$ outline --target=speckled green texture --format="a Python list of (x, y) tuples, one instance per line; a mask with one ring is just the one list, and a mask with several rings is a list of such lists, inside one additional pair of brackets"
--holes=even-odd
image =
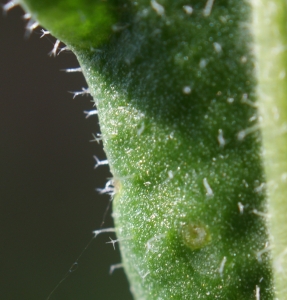
[[(101, 126), (108, 156), (114, 177), (121, 182), (121, 188), (114, 200), (114, 215), (124, 263), (136, 299), (254, 299), (256, 286), (260, 287), (261, 297), (272, 299), (271, 275), (267, 254), (257, 255), (268, 241), (264, 218), (255, 213), (265, 211), (264, 191), (259, 188), (264, 181), (260, 157), (260, 133), (256, 129), (254, 62), (249, 50), (251, 38), (247, 29), (250, 16), (250, 7), (242, 1), (219, 1), (215, 3), (209, 17), (203, 17), (204, 2), (192, 1), (193, 13), (189, 16), (182, 7), (186, 3), (181, 1), (166, 3), (164, 15), (159, 16), (148, 1), (134, 8), (135, 12), (129, 27), (117, 36), (103, 49), (103, 53), (92, 56), (92, 68), (86, 72), (100, 112)], [(209, 229), (212, 241), (204, 247), (193, 251), (185, 245), (181, 233), (182, 225), (191, 222), (200, 222)]]
[[(166, 299), (188, 300), (193, 299), (260, 299), (273, 299), (272, 271), (267, 250), (268, 240), (266, 225), (266, 202), (261, 154), (261, 138), (257, 122), (255, 64), (252, 50), (253, 40), (250, 30), (252, 13), (250, 5), (246, 1), (230, 0), (205, 1), (197, 0), (181, 1), (164, 0), (154, 1), (140, 0), (136, 2), (116, 3), (122, 7), (114, 24), (120, 24), (106, 40), (96, 41), (94, 47), (73, 46), (78, 57), (98, 109), (104, 144), (114, 178), (117, 193), (113, 205), (113, 213), (124, 265), (135, 299), (159, 300)], [(200, 247), (192, 247), (181, 230), (187, 224), (198, 224), (209, 232)], [(95, 5), (104, 3), (106, 7), (114, 2), (95, 1)]]

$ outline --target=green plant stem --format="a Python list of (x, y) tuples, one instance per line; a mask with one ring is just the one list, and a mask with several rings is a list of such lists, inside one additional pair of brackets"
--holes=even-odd
[[(284, 281), (280, 277), (281, 267), (284, 272), (286, 237), (283, 216), (285, 199), (284, 186), (286, 163), (284, 125), (287, 112), (284, 101), (273, 103), (271, 99), (284, 99), (285, 92), (286, 37), (284, 23), (286, 10), (283, 2), (252, 5), (244, 1), (233, 0), (203, 1), (199, 0), (187, 1), (160, 0), (118, 1), (105, 2), (97, 1), (60, 0), (56, 3), (27, 0), (25, 6), (35, 16), (53, 33), (64, 41), (77, 55), (98, 109), (104, 145), (114, 178), (116, 194), (114, 201), (114, 216), (124, 265), (135, 299), (259, 299), (273, 299), (274, 294), (268, 242), (272, 246), (278, 293), (284, 299)], [(265, 177), (261, 152), (261, 134), (258, 126), (262, 127), (264, 143), (264, 154), (271, 210), (266, 211)], [(269, 241), (266, 216), (269, 212), (273, 217), (270, 222), (271, 241)], [(257, 102), (258, 98), (263, 122), (258, 121)], [(277, 121), (275, 106), (280, 115)], [(255, 74), (254, 63), (259, 63)]]
[[(170, 27), (166, 27), (166, 19), (152, 10), (148, 2), (137, 9), (127, 31), (115, 37), (104, 50), (105, 56), (100, 54), (82, 58), (82, 65), (90, 66), (85, 74), (98, 106), (105, 147), (119, 192), (114, 200), (114, 216), (124, 264), (135, 299), (194, 299), (211, 297), (253, 299), (257, 286), (262, 297), (272, 298), (272, 288), (268, 257), (264, 251), (259, 255), (268, 240), (266, 233), (265, 219), (260, 216), (265, 213), (264, 194), (257, 189), (264, 182), (260, 159), (260, 136), (256, 122), (249, 121), (256, 113), (255, 81), (253, 75), (253, 60), (248, 48), (253, 40), (240, 24), (250, 22), (249, 6), (233, 3), (228, 7), (214, 6), (211, 16), (202, 17), (203, 4), (193, 19), (183, 13), (180, 5), (171, 5), (170, 10), (176, 13), (168, 20), (175, 23)], [(194, 232), (203, 232), (203, 238), (194, 238)], [(148, 23), (141, 15), (148, 9)], [(239, 211), (243, 205), (244, 212)]]

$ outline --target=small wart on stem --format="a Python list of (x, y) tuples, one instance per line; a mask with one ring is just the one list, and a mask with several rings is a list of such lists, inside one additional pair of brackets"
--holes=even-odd
[(201, 248), (207, 245), (211, 240), (211, 236), (206, 226), (205, 226), (201, 223), (197, 222), (199, 223), (190, 223), (183, 225), (181, 231), (182, 237), (184, 244), (192, 250), (196, 250)]

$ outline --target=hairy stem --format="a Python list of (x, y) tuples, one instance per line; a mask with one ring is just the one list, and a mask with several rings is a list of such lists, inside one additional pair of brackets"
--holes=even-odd
[[(111, 168), (116, 194), (113, 207), (117, 233), (124, 265), (135, 299), (260, 299), (274, 299), (274, 289), (269, 250), (272, 249), (273, 268), (275, 276), (276, 296), (285, 300), (285, 273), (287, 236), (285, 232), (287, 163), (286, 156), (286, 75), (286, 5), (284, 1), (192, 0), (167, 0), (111, 1), (70, 0), (46, 1), (23, 0), (23, 6), (49, 30), (68, 45), (77, 55), (97, 107), (103, 135), (104, 145)], [(267, 203), (265, 178), (268, 182)]]

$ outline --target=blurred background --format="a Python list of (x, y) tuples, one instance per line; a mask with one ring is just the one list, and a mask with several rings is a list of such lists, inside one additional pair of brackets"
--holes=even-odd
[[(79, 66), (75, 57), (71, 52), (64, 51), (55, 58), (47, 56), (53, 47), (55, 39), (50, 36), (41, 37), (41, 28), (37, 28), (28, 39), (24, 39), (26, 21), (22, 20), (23, 12), (20, 8), (16, 8), (4, 15), (0, 14), (0, 199), (0, 300), (45, 300), (53, 289), (60, 281), (93, 236), (92, 231), (100, 228), (110, 197), (96, 193), (96, 189), (104, 186), (110, 174), (107, 166), (101, 166), (95, 170), (93, 155), (97, 155), (100, 159), (106, 158), (101, 145), (91, 142), (93, 135), (100, 132), (96, 115), (86, 119), (83, 111), (93, 109), (91, 97), (79, 96), (74, 99), (70, 91), (79, 91), (86, 86), (82, 73), (66, 73), (59, 70)], [(78, 261), (78, 268), (68, 276), (51, 296), (50, 300), (69, 300), (114, 299), (127, 300), (132, 299), (124, 272), (120, 269), (109, 275), (110, 266), (120, 262), (118, 247), (114, 250), (112, 244), (107, 244), (109, 237), (115, 239), (115, 235), (107, 233), (99, 236), (90, 245)], [(103, 227), (113, 227), (110, 209)]]

